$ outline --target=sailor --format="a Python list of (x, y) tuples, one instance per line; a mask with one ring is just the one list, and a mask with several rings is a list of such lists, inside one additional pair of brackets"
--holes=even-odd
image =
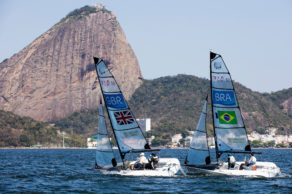
[(229, 154), (228, 155), (228, 169), (233, 168), (235, 167), (236, 161), (233, 155)]
[(254, 153), (250, 153), (250, 158), (248, 162), (246, 160), (245, 163), (240, 165), (240, 170), (245, 169), (247, 168), (245, 167), (254, 166), (256, 163), (256, 159), (254, 155)]
[(252, 166), (256, 164), (256, 159), (253, 152), (252, 154), (251, 152), (250, 157), (250, 158), (247, 164), (247, 166)]
[(147, 169), (155, 169), (157, 164), (158, 164), (159, 160), (159, 158), (155, 153), (151, 153), (149, 158), (148, 161), (148, 162), (145, 167)]
[(141, 153), (140, 156), (140, 158), (137, 158), (137, 162), (134, 164), (134, 168), (137, 169), (143, 168), (146, 163), (147, 165), (148, 161), (146, 158), (144, 153)]

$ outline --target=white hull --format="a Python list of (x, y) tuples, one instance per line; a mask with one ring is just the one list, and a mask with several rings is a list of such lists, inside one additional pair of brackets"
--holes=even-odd
[(239, 170), (240, 165), (244, 162), (236, 162), (236, 164), (234, 168), (230, 169), (228, 169), (228, 165), (225, 161), (218, 169), (212, 170), (201, 169), (192, 167), (186, 167), (187, 171), (187, 174), (198, 174), (202, 173), (211, 174), (223, 175), (232, 176), (236, 176), (257, 177), (264, 177), (269, 178), (273, 177), (278, 176), (281, 174), (280, 169), (274, 163), (270, 162), (257, 162), (255, 166), (256, 166), (256, 169), (251, 168), (253, 167), (248, 167), (248, 169)]
[(106, 170), (100, 170), (101, 174), (112, 175), (133, 176), (157, 176), (168, 177), (175, 176), (181, 168), (179, 160), (176, 158), (160, 158), (156, 168), (157, 169), (151, 170), (146, 169), (142, 170), (129, 170), (131, 169), (123, 170), (110, 170), (112, 171)]

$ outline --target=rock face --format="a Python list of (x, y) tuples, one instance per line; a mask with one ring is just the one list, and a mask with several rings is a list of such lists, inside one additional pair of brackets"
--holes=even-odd
[(29, 116), (37, 120), (46, 121), (52, 120), (64, 117), (78, 110), (89, 108), (97, 106), (99, 101), (100, 91), (93, 60), (93, 56), (100, 57), (106, 61), (120, 86), (126, 98), (130, 97), (141, 82), (138, 78), (142, 77), (138, 61), (113, 13), (100, 5), (91, 7), (87, 6), (70, 13), (57, 24), (18, 53), (0, 64), (0, 109), (7, 111), (11, 111), (22, 116)]

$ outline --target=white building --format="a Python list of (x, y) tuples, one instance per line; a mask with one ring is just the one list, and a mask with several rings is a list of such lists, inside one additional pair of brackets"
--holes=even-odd
[(97, 143), (97, 136), (92, 136), (88, 138), (87, 139), (87, 148), (90, 149), (96, 149)]
[(145, 118), (147, 119), (136, 119), (143, 132), (146, 132), (151, 131), (151, 119), (149, 118)]
[(175, 134), (172, 138), (172, 143), (174, 143), (178, 144), (180, 139), (182, 139), (182, 135), (180, 134)]

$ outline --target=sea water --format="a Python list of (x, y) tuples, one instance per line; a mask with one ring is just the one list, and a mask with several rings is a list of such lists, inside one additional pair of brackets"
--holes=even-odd
[[(256, 150), (264, 152), (261, 157), (257, 157), (258, 161), (267, 161), (274, 162), (277, 166), (281, 168), (282, 176), (273, 178), (256, 178), (238, 177), (210, 175), (186, 176), (180, 175), (176, 177), (164, 178), (166, 177), (128, 177), (116, 175), (102, 175), (96, 170), (89, 170), (87, 169), (94, 166), (95, 150), (83, 149), (20, 149), (0, 149), (0, 193), (17, 193), (21, 192), (28, 193), (34, 192), (77, 193), (185, 193), (212, 193), (216, 192), (257, 193), (292, 193), (292, 149), (272, 149)], [(187, 149), (165, 149), (160, 151), (160, 157), (178, 157), (182, 163), (187, 153)]]

